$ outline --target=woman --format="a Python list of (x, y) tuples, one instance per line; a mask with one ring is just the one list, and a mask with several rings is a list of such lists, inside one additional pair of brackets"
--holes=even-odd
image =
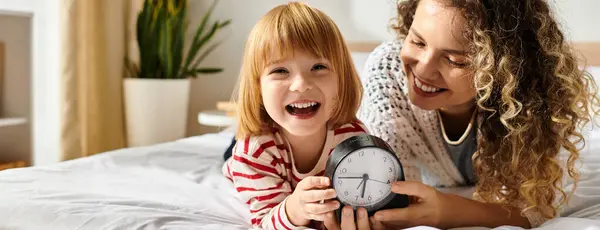
[[(558, 205), (568, 197), (560, 187), (565, 178), (577, 179), (577, 171), (573, 166), (579, 155), (578, 143), (583, 140), (579, 128), (591, 119), (589, 108), (594, 107), (594, 114), (598, 114), (597, 88), (590, 75), (580, 70), (574, 54), (559, 28), (546, 1), (540, 0), (496, 1), (492, 0), (407, 0), (398, 2), (398, 21), (394, 28), (398, 35), (398, 40), (382, 44), (373, 51), (367, 62), (363, 82), (365, 94), (359, 116), (371, 133), (382, 138), (390, 144), (402, 162), (408, 182), (396, 183), (392, 187), (393, 192), (415, 196), (418, 201), (404, 209), (378, 211), (371, 220), (372, 228), (426, 225), (444, 228), (467, 226), (497, 227), (503, 225), (534, 227), (557, 215)], [(432, 187), (454, 187), (475, 185), (474, 200), (439, 192)], [(364, 218), (355, 223), (347, 218), (341, 220), (344, 226), (366, 226)], [(335, 228), (330, 220), (329, 227)]]

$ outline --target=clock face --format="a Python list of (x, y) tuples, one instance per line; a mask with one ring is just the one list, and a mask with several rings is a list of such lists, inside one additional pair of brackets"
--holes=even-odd
[(398, 180), (402, 172), (399, 164), (395, 157), (390, 152), (374, 147), (366, 147), (354, 151), (348, 154), (336, 167), (333, 176), (333, 186), (337, 193), (338, 198), (343, 204), (355, 207), (365, 207), (368, 211), (377, 209), (384, 205), (392, 198), (393, 194), (391, 191), (391, 182)]

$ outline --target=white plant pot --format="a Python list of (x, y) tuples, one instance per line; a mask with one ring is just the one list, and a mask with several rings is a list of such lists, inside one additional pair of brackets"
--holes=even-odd
[(144, 146), (176, 140), (185, 137), (188, 109), (190, 83), (190, 79), (150, 79), (128, 78), (124, 80), (124, 92), (126, 120), (127, 140), (129, 147)]

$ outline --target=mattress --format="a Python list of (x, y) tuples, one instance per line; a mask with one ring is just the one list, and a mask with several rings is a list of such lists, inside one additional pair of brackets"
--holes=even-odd
[[(221, 175), (222, 154), (229, 144), (233, 134), (230, 130), (180, 140), (154, 146), (124, 149), (113, 151), (49, 166), (7, 170), (0, 172), (0, 229), (205, 229), (249, 229), (249, 211), (245, 204), (237, 198), (232, 184)], [(587, 161), (582, 168), (585, 175), (571, 203), (563, 212), (565, 216), (548, 222), (539, 229), (583, 229), (587, 230), (600, 229), (600, 132), (593, 132), (582, 157)], [(495, 229), (521, 229), (514, 227), (506, 226)], [(422, 226), (411, 229), (433, 229)], [(485, 228), (460, 228), (464, 229), (487, 229)]]
[(243, 203), (236, 199), (235, 192), (231, 183), (221, 175), (222, 153), (230, 142), (232, 133), (214, 133), (154, 146), (119, 150), (45, 167), (8, 170), (0, 173), (0, 229), (248, 229), (249, 212)]

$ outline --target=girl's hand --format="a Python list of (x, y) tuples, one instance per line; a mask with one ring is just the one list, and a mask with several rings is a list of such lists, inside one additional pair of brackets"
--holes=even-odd
[(410, 203), (408, 207), (404, 208), (384, 210), (376, 212), (372, 219), (372, 227), (376, 229), (391, 228), (395, 229), (412, 227), (421, 225), (441, 228), (445, 228), (449, 225), (446, 213), (449, 208), (453, 208), (446, 204), (450, 202), (447, 196), (432, 187), (416, 181), (399, 181), (392, 184), (392, 192), (399, 194), (404, 194), (410, 196)]
[[(327, 189), (330, 183), (328, 177), (306, 177), (299, 182), (294, 191), (286, 200), (285, 210), (291, 223), (297, 226), (305, 226), (309, 224), (311, 220), (324, 221), (327, 217), (327, 215), (334, 216), (333, 211), (339, 208), (339, 202), (334, 200), (327, 201), (336, 197), (336, 193), (334, 189)], [(326, 201), (323, 203), (320, 201)]]
[(364, 208), (357, 209), (356, 221), (355, 222), (353, 208), (349, 206), (345, 206), (342, 211), (341, 224), (338, 224), (337, 219), (334, 215), (327, 217), (324, 222), (325, 227), (329, 230), (370, 230), (370, 224), (367, 212)]

